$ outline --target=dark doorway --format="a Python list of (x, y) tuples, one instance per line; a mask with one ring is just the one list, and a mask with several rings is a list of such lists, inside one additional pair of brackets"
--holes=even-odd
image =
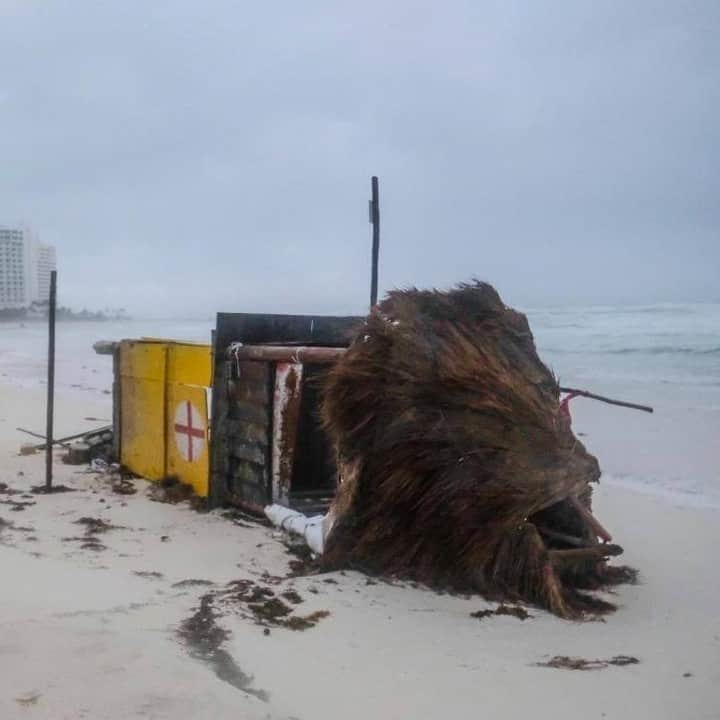
[(335, 492), (337, 479), (337, 470), (333, 451), (321, 423), (320, 408), (322, 385), (327, 366), (309, 364), (304, 366), (297, 439), (290, 497), (292, 506), (304, 512), (310, 512), (326, 508)]

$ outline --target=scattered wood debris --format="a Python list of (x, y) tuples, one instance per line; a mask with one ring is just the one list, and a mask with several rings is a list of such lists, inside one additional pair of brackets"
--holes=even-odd
[(509, 605), (501, 604), (496, 608), (477, 611), (470, 614), (470, 616), (479, 619), (483, 619), (495, 615), (503, 615), (512, 616), (517, 618), (523, 620), (533, 617), (522, 607), (518, 605)]

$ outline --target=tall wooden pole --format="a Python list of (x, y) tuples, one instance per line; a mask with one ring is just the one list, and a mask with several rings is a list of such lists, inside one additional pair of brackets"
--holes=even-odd
[(57, 292), (57, 271), (51, 271), (48, 319), (48, 364), (47, 387), (47, 413), (46, 436), (46, 492), (52, 492), (52, 464), (53, 442), (54, 402), (55, 355), (56, 296)]
[(380, 225), (379, 198), (378, 176), (373, 176), (371, 181), (372, 193), (372, 198), (370, 202), (370, 220), (373, 226), (372, 247), (372, 264), (371, 287), (371, 308), (377, 304), (378, 288), (378, 265), (379, 259)]

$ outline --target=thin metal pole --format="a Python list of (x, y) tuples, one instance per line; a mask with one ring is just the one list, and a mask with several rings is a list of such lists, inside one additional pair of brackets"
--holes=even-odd
[(53, 443), (54, 401), (55, 355), (56, 296), (57, 292), (57, 272), (52, 270), (50, 280), (50, 289), (48, 319), (48, 365), (47, 388), (47, 414), (46, 437), (46, 491), (50, 492), (52, 488), (52, 476), (53, 472), (52, 463)]
[(377, 304), (378, 288), (378, 270), (379, 254), (380, 232), (379, 190), (377, 176), (373, 176), (371, 181), (372, 191), (372, 197), (370, 207), (371, 220), (373, 227), (372, 250), (371, 302), (371, 308)]

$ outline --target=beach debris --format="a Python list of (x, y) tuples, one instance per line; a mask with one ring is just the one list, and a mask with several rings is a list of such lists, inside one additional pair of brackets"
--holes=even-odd
[(179, 589), (194, 587), (209, 587), (215, 584), (211, 581), (203, 579), (196, 579), (190, 578), (173, 583), (171, 587)]
[(640, 661), (636, 657), (624, 655), (618, 655), (606, 660), (589, 660), (582, 658), (566, 656), (555, 656), (545, 662), (537, 662), (536, 666), (553, 668), (585, 671), (590, 670), (604, 669), (609, 666), (616, 666), (620, 667), (639, 663)]
[(77, 542), (81, 543), (81, 549), (96, 551), (102, 551), (108, 548), (100, 541), (98, 535), (106, 533), (111, 530), (122, 529), (122, 527), (110, 524), (100, 518), (88, 517), (81, 517), (73, 523), (83, 526), (85, 530), (84, 536), (76, 537), (62, 537), (63, 542)]
[(77, 488), (72, 488), (62, 484), (57, 485), (53, 485), (49, 488), (45, 485), (31, 487), (31, 492), (33, 495), (50, 494), (62, 493), (71, 492), (75, 492)]
[(101, 518), (87, 517), (82, 517), (75, 521), (74, 524), (78, 524), (84, 526), (87, 535), (92, 535), (101, 533), (105, 533), (111, 530), (117, 529), (121, 529), (121, 527), (108, 523)]
[(283, 624), (285, 627), (294, 631), (303, 631), (313, 627), (321, 620), (329, 616), (330, 612), (327, 610), (318, 610), (303, 616), (290, 616)]
[[(293, 588), (276, 591), (269, 587), (258, 584), (248, 578), (229, 582), (224, 591), (217, 594), (223, 606), (234, 609), (244, 617), (266, 627), (280, 627), (296, 631), (307, 630), (329, 615), (329, 611), (323, 610), (314, 611), (306, 615), (293, 614), (297, 606), (305, 601)], [(290, 605), (283, 601), (288, 600)]]
[(320, 568), (320, 564), (317, 557), (308, 546), (302, 543), (290, 543), (285, 545), (287, 553), (293, 557), (289, 562), (289, 577), (298, 577), (310, 575), (318, 572)]
[(248, 603), (248, 608), (256, 615), (259, 620), (271, 623), (278, 624), (277, 619), (284, 618), (292, 612), (292, 608), (287, 605), (280, 599), (276, 597), (271, 598), (257, 603)]
[(90, 446), (83, 442), (76, 442), (71, 445), (63, 459), (66, 464), (75, 465), (87, 464), (90, 460)]
[(632, 409), (636, 409), (642, 411), (650, 413), (654, 413), (654, 408), (649, 406), (614, 399), (588, 392), (588, 391), (579, 389), (563, 387), (559, 387), (560, 392), (565, 393), (573, 397), (583, 397), (600, 401), (605, 403)]
[(240, 579), (228, 583), (224, 588), (210, 591), (201, 597), (199, 606), (190, 617), (183, 621), (178, 631), (178, 635), (188, 647), (191, 655), (209, 664), (220, 679), (264, 701), (268, 701), (268, 693), (253, 687), (253, 677), (242, 672), (233, 658), (223, 646), (230, 637), (231, 633), (217, 622), (227, 613), (237, 614), (261, 626), (265, 635), (270, 635), (270, 628), (283, 628), (295, 631), (303, 631), (311, 628), (330, 614), (328, 610), (317, 610), (306, 615), (293, 614), (294, 609), (281, 600), (272, 589), (258, 584), (248, 579)]
[(178, 630), (178, 635), (188, 648), (191, 656), (208, 664), (219, 679), (244, 692), (266, 702), (270, 699), (268, 693), (253, 686), (254, 678), (244, 672), (223, 645), (230, 637), (231, 633), (217, 624), (219, 615), (214, 608), (215, 596), (212, 592), (201, 596), (200, 605), (190, 617), (183, 621)]
[(11, 488), (7, 483), (0, 483), (0, 494), (7, 495), (7, 496), (18, 495), (18, 494), (22, 495), (23, 491)]
[(24, 707), (28, 707), (36, 705), (42, 694), (38, 692), (32, 692), (15, 698), (15, 700), (19, 705)]
[(102, 458), (95, 458), (90, 461), (90, 471), (102, 474), (108, 473), (115, 469), (119, 470), (119, 465), (112, 465), (106, 460)]
[(221, 513), (222, 517), (241, 527), (253, 527), (262, 526), (266, 527), (272, 525), (265, 517), (248, 513), (239, 508), (234, 507), (225, 510)]
[(173, 504), (189, 501), (190, 505), (196, 510), (203, 510), (207, 509), (207, 500), (198, 496), (192, 486), (182, 482), (175, 476), (169, 476), (151, 485), (148, 491), (148, 495), (152, 501)]
[[(113, 425), (107, 425), (90, 431), (86, 431), (59, 438), (53, 440), (53, 445), (59, 445), (67, 447), (70, 442), (74, 440), (83, 439), (88, 442), (92, 438), (99, 438), (105, 443), (112, 442), (112, 437)], [(16, 430), (40, 439), (45, 440), (46, 436), (42, 434), (19, 427)], [(39, 444), (21, 447), (31, 447), (36, 451), (46, 449), (46, 442)], [(95, 444), (98, 444), (96, 440)]]
[(470, 616), (479, 619), (483, 619), (495, 615), (501, 615), (512, 616), (522, 620), (523, 620), (533, 617), (523, 607), (516, 605), (509, 605), (501, 604), (496, 608), (477, 611), (470, 614)]
[(319, 554), (323, 553), (326, 516), (321, 514), (309, 517), (300, 512), (291, 509), (278, 504), (273, 504), (264, 508), (264, 514), (274, 525), (296, 536), (301, 537), (314, 553)]
[(111, 487), (113, 493), (123, 495), (131, 495), (137, 493), (137, 489), (133, 483), (129, 479), (125, 478), (121, 478), (113, 483)]
[(299, 604), (303, 602), (302, 598), (296, 590), (290, 589), (280, 594), (284, 599), (293, 604)]
[(93, 348), (96, 354), (103, 355), (113, 355), (119, 345), (119, 343), (115, 341), (100, 340), (93, 343)]
[(558, 382), (538, 356), (526, 317), (506, 306), (491, 285), (477, 282), (459, 286), (447, 292), (411, 290), (391, 292), (370, 314), (343, 357), (329, 369), (324, 383), (322, 417), (337, 454), (341, 484), (328, 514), (321, 568), (328, 571), (350, 566), (368, 573), (415, 580), (431, 587), (518, 600), (546, 608), (561, 617), (578, 618), (612, 610), (614, 606), (588, 592), (632, 579), (631, 570), (609, 566), (607, 559), (623, 552), (591, 511), (591, 485), (601, 477), (598, 463), (572, 431), (562, 412)]
[[(23, 511), (27, 508), (35, 505), (36, 503), (33, 501), (27, 501), (8, 499), (0, 499), (0, 504), (9, 506), (10, 511), (17, 512)], [(15, 492), (2, 493), (10, 496), (15, 494)]]

